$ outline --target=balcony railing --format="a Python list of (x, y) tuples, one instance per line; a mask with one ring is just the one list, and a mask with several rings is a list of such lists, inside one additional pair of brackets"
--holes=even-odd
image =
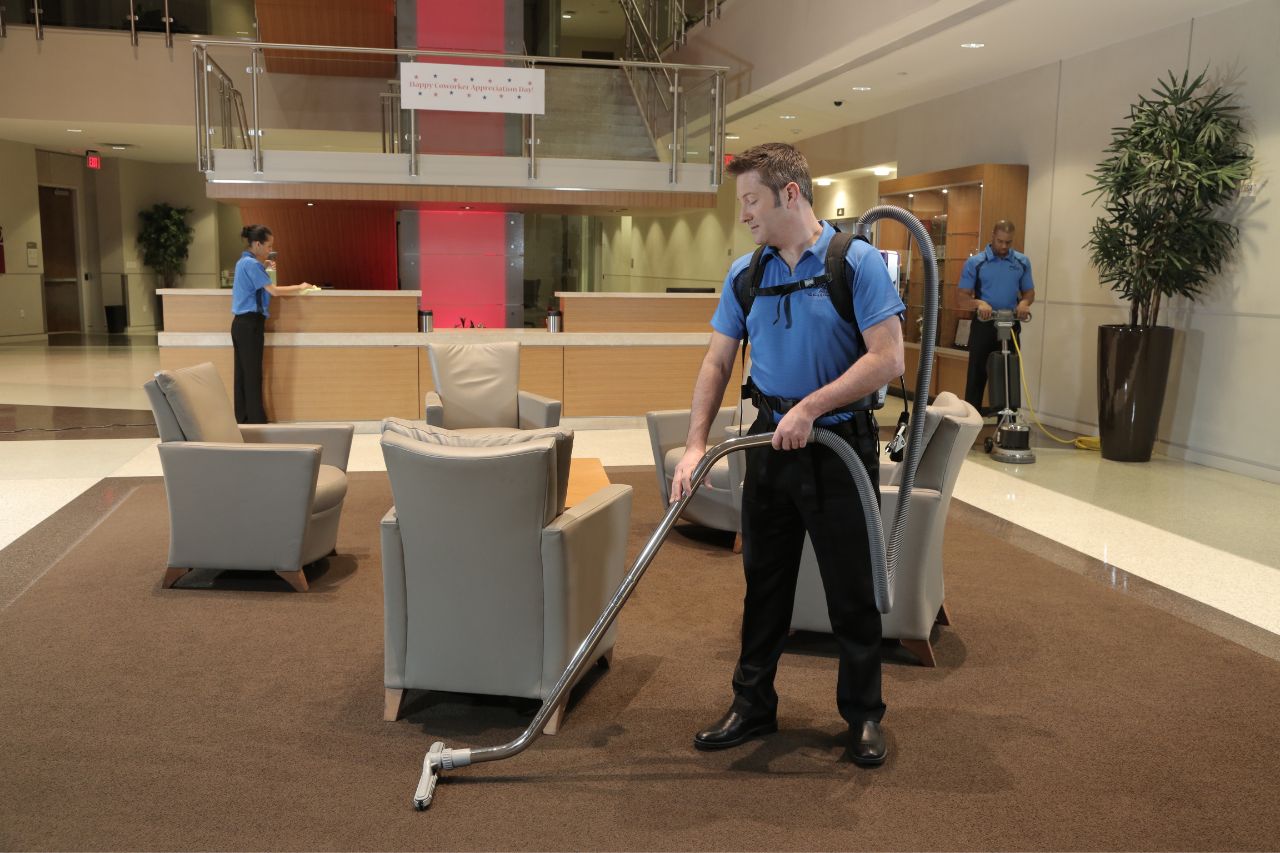
[(62, 28), (127, 31), (133, 44), (137, 47), (140, 33), (163, 33), (167, 47), (173, 47), (173, 34), (198, 34), (231, 37), (253, 37), (254, 0), (93, 0), (0, 0), (0, 38), (7, 37), (9, 25), (31, 26), (36, 40), (44, 40), (47, 28)]
[[(271, 150), (347, 151), (408, 156), (408, 177), (417, 177), (421, 154), (484, 154), (527, 159), (529, 179), (537, 179), (540, 160), (547, 158), (632, 159), (619, 151), (645, 150), (642, 159), (668, 163), (670, 184), (679, 183), (681, 166), (695, 164), (708, 167), (713, 188), (721, 182), (725, 67), (621, 60), (575, 59), (517, 54), (303, 45), (196, 39), (193, 43), (198, 168), (207, 173), (214, 171), (216, 150), (237, 147), (244, 138), (252, 151), (253, 173), (264, 173), (264, 159)], [(396, 71), (400, 62), (432, 62), (493, 67), (541, 68), (547, 71), (546, 114), (536, 115), (402, 110)], [(644, 111), (645, 126), (602, 118), (605, 97), (588, 94), (600, 90), (616, 101), (623, 90), (632, 98), (621, 75), (671, 81), (666, 103), (657, 100)], [(487, 144), (471, 149), (465, 121), (486, 122)], [(587, 85), (586, 94), (567, 91), (569, 85)], [(467, 121), (446, 118), (463, 115), (482, 117)]]

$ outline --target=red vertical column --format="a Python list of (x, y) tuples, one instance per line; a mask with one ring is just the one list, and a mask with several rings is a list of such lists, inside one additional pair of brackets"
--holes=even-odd
[[(419, 268), (422, 309), (432, 309), (438, 329), (447, 329), (463, 323), (499, 328), (505, 326), (506, 280), (506, 216), (501, 211), (422, 211), (418, 212)], [(505, 49), (507, 0), (416, 0), (417, 47), (425, 49), (458, 50), (502, 53)], [(420, 111), (417, 125), (422, 138), (419, 150), (424, 154), (504, 155), (505, 114), (434, 111)], [(440, 60), (450, 64), (471, 64), (456, 58)], [(478, 62), (474, 64), (499, 65), (499, 61)]]

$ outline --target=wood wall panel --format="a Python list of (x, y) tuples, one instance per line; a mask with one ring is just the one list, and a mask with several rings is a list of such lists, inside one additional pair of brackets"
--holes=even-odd
[(246, 201), (240, 204), (242, 224), (264, 224), (273, 232), (278, 259), (278, 280), (281, 285), (306, 281), (319, 285), (329, 283), (338, 289), (398, 289), (398, 267), (395, 210), (389, 206), (354, 203), (335, 204), (262, 204)]
[[(687, 409), (692, 398), (694, 383), (705, 353), (705, 347), (565, 347), (565, 378), (564, 417), (611, 416), (639, 416), (650, 410)], [(726, 389), (723, 405), (733, 405), (739, 397), (741, 381), (739, 364), (735, 362), (734, 373)]]
[[(417, 331), (417, 297), (303, 295), (298, 297), (276, 297), (272, 302), (266, 328), (267, 332), (338, 332), (411, 333)], [(209, 295), (164, 294), (163, 299), (165, 330), (169, 332), (229, 332), (231, 320), (231, 295), (229, 289), (225, 294)]]
[[(264, 355), (264, 400), (269, 419), (274, 422), (342, 420), (378, 420), (390, 416), (414, 419), (421, 418), (421, 399), (417, 396), (418, 368), (415, 347), (279, 347), (267, 346)], [(231, 347), (161, 347), (160, 353), (161, 368), (172, 369), (208, 362), (214, 363), (230, 397), (233, 389), (233, 352)]]
[(708, 295), (704, 298), (670, 298), (658, 295), (651, 298), (624, 296), (614, 298), (593, 295), (581, 297), (561, 297), (561, 305), (564, 316), (564, 331), (569, 332), (704, 332), (710, 331), (710, 321), (719, 300), (719, 295)]
[[(256, 0), (255, 4), (261, 41), (268, 43), (351, 46), (394, 49), (396, 45), (395, 0)], [(360, 77), (393, 78), (397, 76), (395, 56), (270, 50), (265, 53), (266, 68), (268, 72)]]

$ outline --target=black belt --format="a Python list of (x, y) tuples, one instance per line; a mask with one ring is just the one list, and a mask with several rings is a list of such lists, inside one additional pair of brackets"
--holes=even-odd
[[(799, 404), (800, 400), (767, 395), (760, 391), (752, 379), (749, 377), (742, 387), (742, 395), (744, 399), (750, 399), (758, 409), (764, 409), (774, 414), (783, 415)], [(863, 411), (870, 412), (880, 407), (878, 391), (873, 393), (851, 403), (824, 413), (814, 420), (816, 421), (833, 415)]]
[(243, 312), (245, 313), (234, 314), (235, 317), (242, 317), (261, 316), (265, 318), (267, 316), (261, 312), (255, 311), (250, 312)]

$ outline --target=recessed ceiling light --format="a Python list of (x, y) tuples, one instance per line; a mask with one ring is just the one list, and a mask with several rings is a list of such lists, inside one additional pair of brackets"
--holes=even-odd
[(779, 116), (780, 119), (785, 120), (793, 120), (797, 118), (797, 116), (792, 114), (784, 114)]
[(82, 129), (76, 128), (69, 128), (68, 127), (67, 132), (74, 133), (82, 133), (83, 131)]
[(127, 150), (127, 146), (123, 145), (111, 145), (110, 147), (114, 150)]
[(562, 14), (562, 18), (566, 19), (570, 19), (574, 16), (575, 12), (572, 10), (565, 10)]
[(977, 49), (984, 48), (986, 44), (979, 42), (969, 42), (967, 43), (962, 43), (961, 46), (962, 48), (971, 49)]
[(867, 86), (853, 86), (850, 90), (857, 92), (864, 92), (871, 91), (873, 87)]
[(914, 193), (908, 193), (908, 198), (914, 198)]
[(308, 202), (307, 201), (306, 206), (310, 207), (314, 207), (314, 203), (312, 202)]
[(815, 181), (815, 185), (822, 187), (827, 187), (832, 185), (832, 180), (828, 178), (820, 178)]
[(945, 188), (944, 188), (941, 190), (942, 194), (948, 194), (949, 190)]
[(726, 133), (725, 135), (725, 139), (730, 140), (737, 140), (741, 138), (738, 134)]
[(873, 169), (873, 175), (882, 177), (887, 176), (891, 174), (893, 170), (888, 167), (877, 167)]
[(470, 210), (473, 208), (470, 206), (463, 206), (462, 210)]

